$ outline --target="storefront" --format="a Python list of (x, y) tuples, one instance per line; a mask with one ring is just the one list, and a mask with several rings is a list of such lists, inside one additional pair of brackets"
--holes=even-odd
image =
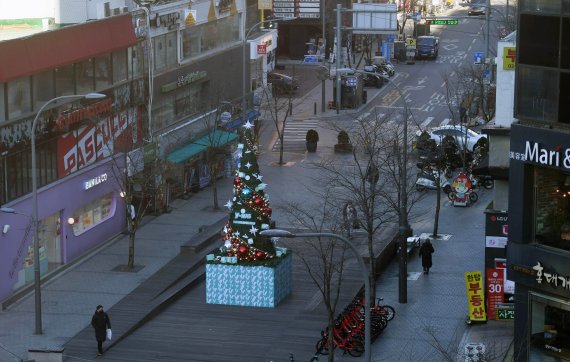
[[(123, 231), (126, 225), (124, 203), (120, 196), (120, 189), (114, 176), (125, 165), (121, 157), (94, 165), (38, 190), (38, 210), (39, 224), (38, 229), (40, 272), (42, 276), (75, 259), (94, 247)], [(31, 210), (31, 196), (5, 206), (18, 211), (18, 214), (3, 214), (2, 219), (4, 225), (9, 225), (8, 230), (0, 236), (1, 247), (0, 256), (0, 300), (5, 300), (14, 292), (34, 281), (33, 231), (30, 214), (23, 210)]]
[(510, 164), (510, 180), (520, 180), (510, 184), (509, 203), (509, 241), (507, 251), (508, 278), (516, 283), (515, 298), (515, 339), (514, 343), (515, 361), (559, 361), (570, 360), (570, 138), (568, 133), (560, 130), (513, 125), (511, 135)]

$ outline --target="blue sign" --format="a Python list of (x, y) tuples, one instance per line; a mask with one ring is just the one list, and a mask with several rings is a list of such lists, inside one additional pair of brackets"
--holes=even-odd
[(318, 56), (312, 55), (305, 55), (304, 60), (304, 62), (309, 63), (318, 63), (319, 61)]
[(484, 59), (484, 53), (482, 52), (474, 52), (473, 61), (475, 64), (479, 64), (483, 63)]
[(390, 49), (389, 42), (385, 42), (383, 41), (381, 46), (382, 54), (388, 62), (390, 58), (391, 59)]
[(395, 37), (392, 33), (391, 35), (388, 35), (387, 38), (387, 42), (392, 43), (395, 41)]

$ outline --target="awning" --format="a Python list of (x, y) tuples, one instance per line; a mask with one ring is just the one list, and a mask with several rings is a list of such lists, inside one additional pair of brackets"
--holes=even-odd
[(27, 37), (14, 39), (0, 42), (0, 53), (2, 58), (0, 62), (0, 84), (19, 78), (62, 66), (122, 49), (125, 49), (137, 43), (131, 15), (127, 14), (65, 27), (60, 29), (39, 33)]
[(234, 130), (242, 126), (245, 122), (246, 121), (250, 121), (258, 118), (260, 114), (257, 110), (252, 110), (247, 113), (244, 121), (241, 116), (232, 120), (223, 126), (225, 130)]
[(215, 130), (198, 139), (174, 151), (168, 155), (167, 160), (173, 163), (182, 163), (194, 156), (204, 151), (210, 147), (220, 147), (238, 138), (237, 134), (219, 130)]

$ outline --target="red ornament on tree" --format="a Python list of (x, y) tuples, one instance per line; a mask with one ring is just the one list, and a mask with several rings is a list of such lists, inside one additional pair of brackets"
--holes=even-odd
[(255, 205), (259, 206), (262, 202), (263, 201), (261, 197), (256, 197), (254, 200)]
[(239, 257), (245, 257), (248, 251), (248, 247), (244, 245), (240, 245), (237, 250), (237, 253)]
[(241, 178), (239, 177), (235, 177), (234, 180), (234, 185), (236, 185), (236, 186), (240, 184), (241, 182)]
[(261, 260), (265, 259), (265, 253), (263, 251), (259, 250), (257, 252), (256, 250), (255, 256), (257, 260)]

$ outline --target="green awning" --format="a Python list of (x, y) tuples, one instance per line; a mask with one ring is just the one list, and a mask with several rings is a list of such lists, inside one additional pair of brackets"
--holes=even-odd
[(198, 139), (174, 151), (168, 155), (167, 160), (173, 163), (182, 163), (194, 156), (206, 150), (210, 147), (220, 147), (238, 138), (237, 134), (219, 130), (215, 130)]

